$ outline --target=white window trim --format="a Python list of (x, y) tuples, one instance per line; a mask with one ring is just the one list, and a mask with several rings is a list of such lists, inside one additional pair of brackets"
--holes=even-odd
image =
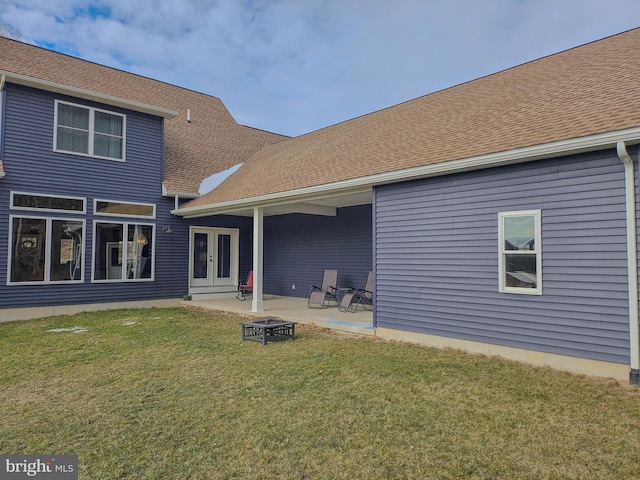
[[(150, 282), (155, 281), (155, 266), (156, 244), (156, 225), (152, 223), (136, 222), (132, 221), (132, 222), (113, 221), (108, 219), (95, 219), (93, 223), (92, 238), (93, 236), (91, 267), (91, 283), (127, 283)], [(95, 279), (95, 258), (97, 250), (96, 241), (96, 231), (98, 223), (108, 223), (121, 225), (123, 229), (123, 235), (128, 229), (129, 225), (138, 225), (151, 227), (152, 231), (152, 247), (150, 260), (151, 262), (151, 274), (149, 278), (143, 278), (131, 279), (125, 277), (126, 268), (122, 268), (122, 277), (118, 279)], [(134, 217), (138, 219), (143, 217)]]
[[(125, 162), (126, 158), (126, 115), (111, 111), (65, 101), (55, 100), (54, 117), (53, 151), (62, 153), (94, 158), (103, 159), (120, 162)], [(57, 144), (58, 114), (58, 104), (64, 104), (89, 110), (89, 126), (88, 153), (84, 153), (80, 152), (58, 149)], [(94, 148), (95, 123), (94, 120), (95, 112), (103, 112), (112, 115), (121, 117), (123, 119), (122, 150), (122, 158), (117, 158), (93, 154)]]
[[(499, 293), (510, 293), (530, 295), (542, 295), (542, 254), (541, 231), (541, 210), (527, 210), (523, 211), (498, 212), (498, 233), (499, 253), (498, 257)], [(504, 249), (504, 242), (503, 219), (506, 217), (515, 217), (517, 216), (534, 216), (535, 220), (535, 250), (522, 252), (524, 254), (536, 254), (536, 281), (537, 289), (527, 288), (510, 287), (506, 286), (505, 257), (506, 254), (518, 254), (517, 251), (508, 251)]]
[[(16, 215), (9, 215), (8, 246), (7, 277), (6, 281), (7, 285), (12, 286), (38, 285), (49, 284), (77, 284), (84, 283), (84, 274), (86, 258), (86, 220), (75, 218)], [(46, 240), (44, 281), (20, 282), (11, 282), (12, 260), (13, 230), (13, 223), (15, 218), (26, 218), (46, 221), (46, 229), (47, 233)], [(51, 271), (51, 231), (52, 233), (51, 223), (55, 220), (63, 220), (82, 223), (83, 232), (82, 239), (82, 262), (80, 279), (76, 280), (68, 280), (50, 281)]]
[[(139, 219), (156, 219), (156, 204), (155, 204), (117, 200), (101, 199), (95, 198), (93, 205), (93, 214), (97, 216), (112, 217), (132, 218)], [(152, 215), (139, 215), (127, 214), (113, 213), (97, 212), (97, 203), (102, 202), (124, 204), (139, 205), (143, 206), (152, 207), (153, 211)]]
[[(86, 197), (82, 197), (66, 196), (45, 194), (29, 192), (10, 191), (10, 209), (29, 211), (46, 212), (70, 214), (82, 215), (86, 214), (86, 209), (87, 201)], [(82, 211), (58, 209), (40, 208), (16, 206), (14, 204), (14, 195), (29, 195), (43, 197), (59, 198), (63, 199), (80, 200), (83, 202), (83, 207)]]

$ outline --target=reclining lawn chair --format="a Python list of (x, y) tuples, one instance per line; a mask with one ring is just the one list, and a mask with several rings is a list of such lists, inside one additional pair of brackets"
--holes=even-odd
[(243, 302), (248, 296), (252, 296), (253, 288), (253, 271), (250, 271), (248, 275), (247, 279), (245, 283), (240, 282), (238, 286), (237, 298)]
[(314, 285), (311, 288), (308, 299), (308, 308), (327, 308), (332, 300), (334, 302), (338, 305), (338, 303), (336, 295), (338, 291), (336, 287), (337, 283), (337, 277), (338, 273), (337, 270), (324, 270), (322, 288)]
[(373, 273), (371, 270), (368, 275), (366, 284), (364, 288), (357, 288), (350, 287), (344, 295), (338, 307), (340, 311), (345, 312), (355, 313), (360, 305), (366, 310), (373, 310)]

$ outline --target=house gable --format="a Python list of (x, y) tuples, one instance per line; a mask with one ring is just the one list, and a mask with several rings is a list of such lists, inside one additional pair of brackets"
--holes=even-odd
[(166, 121), (164, 128), (163, 185), (166, 196), (197, 197), (199, 183), (206, 177), (240, 163), (265, 145), (281, 141), (289, 137), (239, 125), (233, 118), (219, 98), (83, 60), (5, 38), (0, 37), (0, 70), (13, 77), (14, 81), (53, 90), (64, 87), (78, 98), (86, 98), (87, 94), (94, 100), (109, 102), (124, 101), (129, 107), (136, 106), (139, 110), (152, 105), (156, 114), (162, 113), (166, 117), (175, 117)]

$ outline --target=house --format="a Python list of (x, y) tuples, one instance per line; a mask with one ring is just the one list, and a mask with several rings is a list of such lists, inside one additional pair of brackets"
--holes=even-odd
[(145, 306), (175, 304), (189, 292), (189, 229), (196, 224), (215, 234), (215, 242), (225, 243), (231, 235), (239, 239), (236, 248), (246, 264), (230, 265), (231, 258), (216, 258), (217, 275), (205, 274), (216, 281), (209, 291), (236, 289), (238, 268), (251, 269), (251, 222), (225, 216), (189, 221), (174, 216), (170, 212), (186, 200), (197, 198), (200, 185), (210, 175), (240, 164), (264, 146), (288, 138), (237, 124), (220, 99), (4, 38), (0, 38), (0, 156), (2, 163), (0, 186), (0, 281), (0, 321), (118, 306)]
[[(228, 150), (237, 154), (231, 162), (211, 164), (187, 180), (189, 151), (202, 141), (204, 151), (217, 152), (207, 136), (188, 136), (189, 129), (203, 113), (194, 106), (198, 94), (13, 42), (11, 50), (27, 49), (23, 57), (11, 55), (5, 67), (5, 39), (0, 48), (0, 74), (4, 75), (2, 144), (5, 176), (0, 182), (0, 200), (10, 213), (0, 221), (8, 224), (7, 263), (0, 263), (0, 276), (11, 267), (17, 232), (21, 242), (39, 241), (20, 220), (47, 217), (34, 227), (59, 228), (57, 216), (83, 230), (84, 256), (62, 255), (72, 270), (80, 262), (83, 277), (59, 283), (48, 278), (32, 284), (0, 283), (0, 303), (15, 310), (34, 301), (47, 305), (68, 304), (82, 291), (94, 303), (168, 298), (186, 291), (200, 296), (221, 293), (248, 270), (254, 270), (253, 310), (262, 311), (262, 295), (304, 296), (306, 291), (291, 287), (316, 282), (323, 269), (338, 268), (344, 285), (363, 282), (369, 269), (375, 272), (374, 326), (378, 337), (479, 352), (590, 374), (630, 379), (631, 384), (640, 384), (640, 346), (638, 328), (637, 196), (640, 113), (635, 101), (640, 95), (639, 29), (635, 29), (291, 139), (235, 125), (231, 118), (225, 128), (237, 134)], [(127, 162), (108, 160), (96, 180), (82, 158), (57, 151), (52, 132), (61, 128), (56, 104), (78, 104), (127, 116)], [(132, 279), (123, 274), (112, 282), (102, 266), (135, 250), (141, 234), (156, 246), (151, 265), (153, 278), (136, 278), (141, 256), (132, 255)], [(164, 169), (157, 169), (154, 179), (129, 178), (129, 153), (144, 145), (159, 166), (164, 138)], [(84, 213), (35, 212), (21, 193), (61, 198)], [(142, 128), (129, 132), (131, 122), (155, 122), (157, 142), (132, 139)], [(207, 175), (227, 170), (220, 185), (196, 195), (196, 187)], [(30, 175), (48, 159), (56, 160), (56, 169), (41, 183)], [(54, 64), (69, 62), (68, 68), (23, 65), (35, 54)], [(29, 113), (41, 96), (49, 104), (36, 119)], [(203, 273), (213, 262), (218, 283)], [(127, 233), (127, 241), (117, 240), (114, 231)], [(118, 79), (103, 81), (95, 71)], [(174, 233), (161, 233), (166, 224)]]

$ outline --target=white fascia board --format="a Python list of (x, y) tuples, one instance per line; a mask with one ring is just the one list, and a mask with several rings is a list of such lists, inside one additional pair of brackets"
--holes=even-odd
[(0, 75), (5, 77), (5, 81), (42, 90), (58, 93), (101, 103), (162, 117), (166, 119), (172, 119), (180, 114), (176, 111), (151, 105), (89, 90), (28, 76), (0, 70)]
[(616, 147), (618, 141), (624, 141), (628, 144), (640, 143), (640, 126), (629, 129), (609, 132), (588, 136), (553, 142), (488, 154), (394, 171), (299, 189), (208, 205), (203, 205), (175, 210), (171, 213), (187, 218), (226, 213), (245, 208), (303, 201), (314, 197), (318, 198), (332, 194), (354, 193), (375, 186), (417, 179), (488, 168), (606, 149)]
[(169, 190), (167, 190), (165, 185), (163, 181), (162, 186), (162, 196), (174, 198), (175, 197), (191, 199), (199, 198), (200, 196), (199, 194), (191, 192), (184, 192)]

